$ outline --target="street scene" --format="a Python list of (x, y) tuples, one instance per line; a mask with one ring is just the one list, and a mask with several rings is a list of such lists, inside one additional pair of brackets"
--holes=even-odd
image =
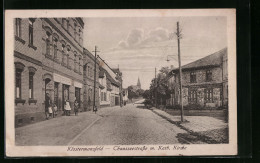
[[(123, 145), (158, 144), (176, 144), (207, 143), (204, 141), (211, 141), (200, 139), (195, 136), (197, 140), (185, 138), (185, 134), (189, 134), (188, 130), (182, 128), (162, 116), (167, 116), (170, 118), (177, 118), (176, 123), (178, 120), (178, 116), (171, 116), (165, 112), (149, 110), (144, 108), (142, 101), (138, 101), (135, 105), (129, 104), (122, 108), (118, 107), (105, 108), (101, 110), (96, 114), (89, 112), (80, 114), (79, 117), (72, 116), (70, 117), (64, 117), (52, 119), (49, 121), (45, 121), (28, 126), (18, 128), (16, 131), (16, 145), (22, 145), (26, 146), (37, 145), (47, 146), (52, 145)], [(192, 129), (192, 128), (196, 131), (205, 131), (223, 129), (227, 127), (227, 124), (217, 119), (208, 117), (201, 120), (211, 124), (201, 125), (203, 122), (196, 122), (196, 117), (193, 121), (201, 126), (191, 126), (187, 125), (186, 127)], [(219, 138), (224, 136), (218, 135)], [(213, 142), (216, 139), (212, 139)]]
[(13, 19), (14, 35), (14, 107), (15, 146), (57, 146), (80, 145), (127, 145), (172, 144), (229, 144), (229, 105), (227, 23), (227, 17), (209, 16), (197, 17), (125, 17), (89, 17), (17, 18)]

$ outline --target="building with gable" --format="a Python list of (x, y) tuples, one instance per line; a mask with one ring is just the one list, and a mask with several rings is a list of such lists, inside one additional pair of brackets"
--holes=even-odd
[[(190, 63), (182, 66), (182, 82), (183, 90), (182, 88), (183, 98), (183, 105), (196, 104), (205, 107), (213, 108), (220, 107), (228, 107), (228, 88), (227, 53), (227, 47), (221, 50), (212, 54)], [(180, 100), (179, 81), (179, 69), (175, 67), (167, 76), (167, 84), (171, 91), (171, 98), (167, 100), (167, 105), (178, 105)]]

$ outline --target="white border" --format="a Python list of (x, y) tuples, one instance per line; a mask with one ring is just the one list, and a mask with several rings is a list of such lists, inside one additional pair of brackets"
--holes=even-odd
[[(141, 10), (57, 10), (6, 10), (5, 13), (5, 109), (5, 127), (6, 131), (5, 135), (6, 151), (6, 155), (11, 157), (36, 156), (175, 156), (179, 155), (190, 156), (221, 155), (237, 155), (237, 112), (236, 69), (236, 9), (165, 9), (159, 10), (155, 9)], [(14, 60), (13, 56), (14, 46), (13, 23), (13, 18), (18, 17), (22, 18), (33, 17), (177, 17), (179, 16), (226, 16), (227, 18), (228, 54), (228, 74), (229, 96), (229, 137), (230, 139), (229, 144), (217, 144), (189, 145), (183, 145), (187, 147), (187, 150), (155, 151), (124, 151), (104, 150), (101, 152), (67, 152), (67, 146), (15, 146), (14, 111), (14, 88), (12, 83), (14, 83), (14, 76), (9, 74), (14, 74)], [(108, 147), (113, 148), (113, 146), (105, 146)], [(175, 145), (171, 145), (172, 148)]]

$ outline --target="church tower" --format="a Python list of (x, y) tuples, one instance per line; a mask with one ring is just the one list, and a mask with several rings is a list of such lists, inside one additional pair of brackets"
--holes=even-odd
[(139, 77), (138, 78), (137, 86), (140, 90), (141, 89), (141, 85)]

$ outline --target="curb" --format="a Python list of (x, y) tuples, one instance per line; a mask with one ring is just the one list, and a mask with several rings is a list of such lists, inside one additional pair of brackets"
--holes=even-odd
[[(207, 136), (199, 134), (198, 132), (194, 132), (194, 131), (188, 129), (181, 125), (181, 122), (178, 122), (174, 121), (167, 117), (155, 111), (153, 110), (155, 109), (151, 109), (152, 112), (156, 114), (165, 119), (171, 123), (176, 125), (178, 127), (186, 131), (191, 135), (197, 137), (199, 140), (208, 144), (222, 144), (213, 139)], [(185, 141), (191, 143), (189, 144), (194, 144), (182, 137), (181, 139), (183, 139)], [(171, 116), (170, 113), (169, 115)]]

